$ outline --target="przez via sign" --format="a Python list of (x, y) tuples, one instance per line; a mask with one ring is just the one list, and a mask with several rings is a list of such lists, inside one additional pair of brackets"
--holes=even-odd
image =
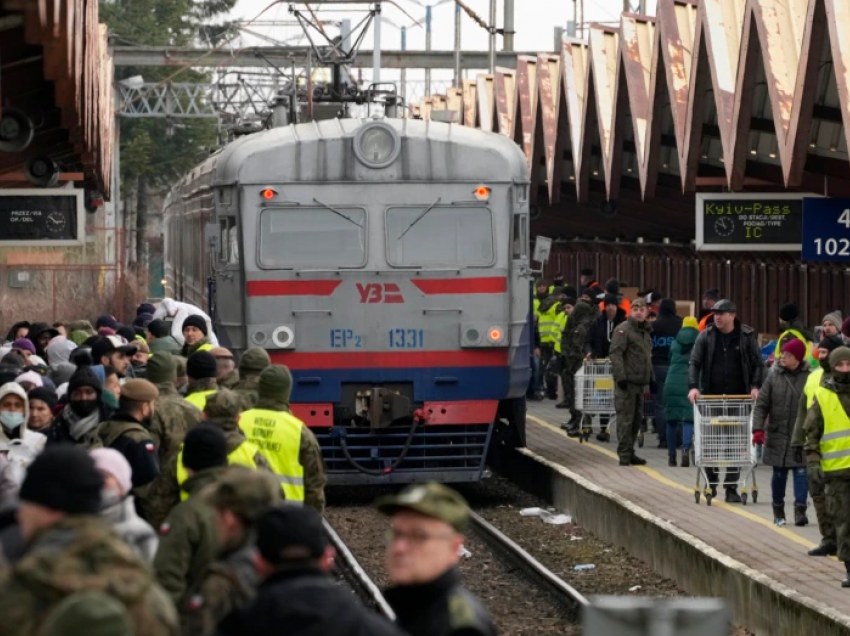
[(720, 251), (797, 251), (801, 249), (802, 237), (803, 199), (807, 194), (786, 194), (726, 193), (720, 194), (697, 194), (696, 199), (696, 249)]

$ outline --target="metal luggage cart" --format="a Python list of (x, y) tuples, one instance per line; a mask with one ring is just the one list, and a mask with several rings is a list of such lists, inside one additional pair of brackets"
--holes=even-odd
[[(704, 396), (696, 400), (694, 407), (694, 463), (697, 468), (697, 475), (694, 495), (696, 503), (700, 502), (701, 493), (705, 495), (707, 505), (711, 505), (713, 496), (706, 472), (708, 468), (720, 469), (739, 468), (740, 472), (738, 483), (742, 502), (746, 506), (748, 496), (747, 486), (752, 476), (752, 501), (756, 504), (758, 497), (758, 489), (754, 470), (757, 462), (755, 450), (752, 441), (752, 412), (754, 401), (749, 395), (722, 395), (720, 396)], [(701, 480), (706, 484), (702, 489)]]
[(592, 420), (596, 417), (600, 418), (600, 429), (602, 428), (601, 417), (605, 415), (608, 419), (607, 429), (609, 433), (615, 422), (614, 393), (614, 383), (610, 361), (606, 359), (585, 360), (582, 367), (575, 373), (575, 391), (576, 409), (582, 412), (581, 432), (580, 441), (587, 441), (592, 433)]

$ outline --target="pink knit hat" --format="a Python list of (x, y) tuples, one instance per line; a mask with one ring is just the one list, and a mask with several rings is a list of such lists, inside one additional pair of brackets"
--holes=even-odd
[(122, 453), (111, 448), (98, 448), (90, 451), (90, 454), (98, 470), (114, 477), (118, 482), (124, 495), (126, 495), (132, 488), (132, 470), (130, 465)]
[(799, 361), (803, 361), (806, 356), (806, 346), (803, 342), (796, 338), (794, 338), (785, 343), (781, 349), (781, 353), (788, 353), (794, 356)]

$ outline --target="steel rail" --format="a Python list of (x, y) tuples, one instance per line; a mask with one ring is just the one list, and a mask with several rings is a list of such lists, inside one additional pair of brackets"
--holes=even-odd
[(515, 542), (475, 512), (471, 512), (472, 528), (487, 545), (512, 565), (519, 568), (526, 577), (534, 584), (545, 591), (556, 603), (567, 609), (573, 619), (578, 620), (581, 609), (589, 605), (589, 601), (582, 594), (551, 571)]
[(337, 559), (335, 566), (341, 564), (340, 572), (343, 576), (352, 586), (361, 598), (371, 604), (384, 616), (391, 621), (395, 621), (395, 615), (379, 588), (359, 563), (356, 558), (339, 535), (325, 518), (323, 520), (324, 529), (337, 553)]

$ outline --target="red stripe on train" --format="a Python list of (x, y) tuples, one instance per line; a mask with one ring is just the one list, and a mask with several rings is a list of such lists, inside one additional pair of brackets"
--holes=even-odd
[(449, 351), (409, 351), (387, 352), (325, 352), (307, 353), (282, 351), (270, 352), (270, 356), (273, 363), (285, 365), (292, 369), (333, 369), (356, 368), (419, 368), (508, 366), (508, 349), (492, 349)]
[(479, 277), (475, 278), (418, 279), (411, 279), (412, 283), (426, 295), (450, 294), (506, 293), (507, 289), (507, 279), (503, 277)]
[(246, 290), (248, 296), (321, 296), (326, 297), (331, 295), (343, 281), (337, 280), (252, 280), (247, 282)]

